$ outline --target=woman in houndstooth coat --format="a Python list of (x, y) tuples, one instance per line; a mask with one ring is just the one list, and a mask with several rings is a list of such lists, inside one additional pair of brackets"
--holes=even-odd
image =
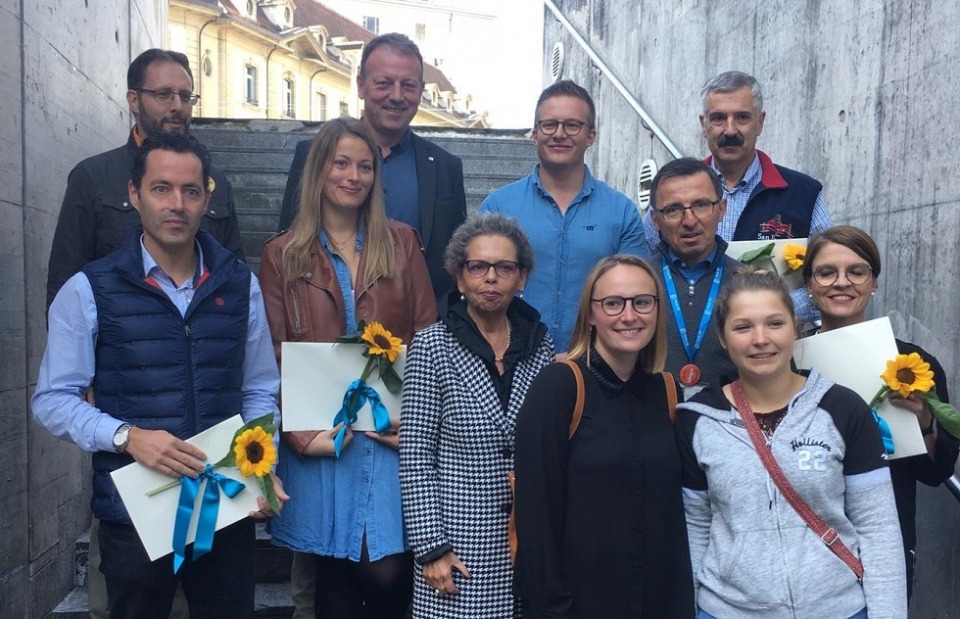
[(506, 474), (512, 469), (515, 419), (528, 388), (540, 369), (552, 361), (554, 352), (538, 312), (514, 294), (521, 292), (533, 259), (531, 246), (513, 219), (498, 215), (485, 215), (469, 220), (454, 233), (447, 251), (446, 266), (459, 287), (441, 305), (441, 321), (419, 332), (413, 340), (405, 366), (400, 438), (400, 474), (405, 527), (415, 558), (413, 617), (418, 618), (510, 619), (515, 613), (507, 530), (511, 497)]

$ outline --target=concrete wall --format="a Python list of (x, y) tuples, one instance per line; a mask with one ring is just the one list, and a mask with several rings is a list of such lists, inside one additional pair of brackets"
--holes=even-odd
[[(959, 4), (946, 0), (864, 1), (824, 0), (762, 2), (757, 0), (556, 0), (558, 6), (686, 155), (708, 155), (699, 130), (700, 88), (706, 79), (724, 70), (739, 69), (756, 76), (763, 86), (767, 119), (758, 146), (782, 164), (799, 169), (821, 180), (835, 222), (856, 224), (870, 232), (881, 247), (884, 266), (872, 311), (877, 316), (892, 312), (897, 336), (923, 346), (945, 365), (954, 399), (960, 398), (960, 331), (957, 327), (960, 292), (955, 280), (960, 267), (960, 182), (953, 149), (960, 140), (960, 125), (955, 120), (956, 85), (960, 80)], [(589, 155), (593, 173), (635, 198), (639, 161), (652, 155), (661, 165), (670, 159), (667, 151), (642, 128), (635, 114), (578, 47), (549, 10), (545, 10), (543, 82), (550, 82), (549, 54), (555, 42), (564, 41), (567, 56), (563, 76), (578, 81), (592, 92), (598, 106), (598, 141)], [(921, 488), (917, 584), (911, 615), (922, 619), (960, 617), (960, 589), (956, 575), (960, 558), (960, 505), (942, 489)]]
[(30, 421), (28, 402), (45, 344), (45, 280), (51, 239), (69, 171), (80, 159), (123, 143), (129, 126), (124, 79), (130, 59), (144, 49), (160, 45), (167, 4), (150, 0), (107, 0), (64, 2), (57, 0), (0, 0), (0, 134), (0, 311), (0, 471), (5, 489), (0, 495), (0, 607), (3, 617), (42, 617), (73, 587), (73, 542), (89, 525), (89, 458), (72, 446), (58, 441)]

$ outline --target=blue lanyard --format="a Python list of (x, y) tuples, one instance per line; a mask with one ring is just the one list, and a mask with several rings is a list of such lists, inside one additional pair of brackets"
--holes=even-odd
[(682, 311), (676, 287), (666, 258), (661, 258), (663, 279), (670, 299), (670, 303), (683, 347), (691, 363), (693, 363), (701, 347), (712, 316), (713, 307), (718, 294), (723, 272), (723, 266), (722, 261), (717, 268), (708, 295), (701, 318), (695, 342), (692, 348), (689, 342), (687, 326)]

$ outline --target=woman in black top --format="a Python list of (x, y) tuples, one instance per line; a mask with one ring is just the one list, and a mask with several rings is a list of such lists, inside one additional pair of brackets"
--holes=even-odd
[(566, 364), (553, 364), (544, 369), (531, 386), (519, 415), (516, 436), (516, 512), (519, 547), (514, 574), (526, 618), (669, 619), (694, 617), (693, 590), (681, 493), (681, 465), (670, 416), (662, 370), (666, 354), (664, 320), (658, 306), (664, 292), (655, 272), (640, 258), (618, 254), (600, 261), (591, 273), (583, 291), (569, 355), (579, 366), (585, 382), (585, 402), (579, 426), (571, 439), (567, 437), (577, 392), (574, 374)]
[[(822, 318), (821, 333), (864, 321), (867, 307), (876, 288), (881, 265), (879, 251), (873, 239), (861, 229), (851, 226), (834, 226), (810, 239), (803, 267), (803, 273), (808, 291)], [(917, 417), (928, 454), (890, 460), (890, 469), (906, 558), (907, 588), (908, 598), (912, 593), (916, 539), (916, 490), (918, 481), (931, 486), (937, 486), (952, 475), (960, 448), (960, 441), (937, 424), (926, 402), (916, 394), (904, 399), (895, 393), (889, 396), (890, 402), (914, 413)], [(914, 344), (896, 340), (899, 354), (917, 353), (930, 364), (937, 394), (941, 401), (948, 402), (945, 372), (936, 358)]]

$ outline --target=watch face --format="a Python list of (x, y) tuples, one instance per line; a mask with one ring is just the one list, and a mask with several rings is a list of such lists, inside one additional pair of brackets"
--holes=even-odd
[(113, 438), (113, 443), (114, 447), (117, 451), (121, 451), (126, 445), (128, 441), (130, 426), (128, 425), (123, 425), (118, 429)]

